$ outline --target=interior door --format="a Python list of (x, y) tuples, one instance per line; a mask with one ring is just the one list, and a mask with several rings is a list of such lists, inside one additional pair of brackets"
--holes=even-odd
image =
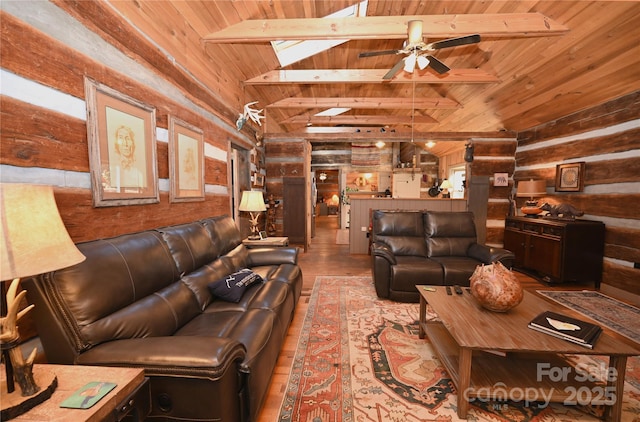
[(307, 201), (304, 200), (306, 189), (304, 177), (283, 177), (283, 228), (284, 236), (289, 237), (289, 242), (295, 244), (305, 244), (306, 240), (306, 207)]

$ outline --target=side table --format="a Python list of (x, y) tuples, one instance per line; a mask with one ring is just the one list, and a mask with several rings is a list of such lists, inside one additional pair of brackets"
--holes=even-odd
[(277, 237), (269, 237), (262, 239), (253, 240), (245, 239), (241, 242), (248, 248), (265, 247), (283, 247), (288, 246), (289, 242), (289, 237)]
[[(104, 367), (76, 365), (35, 364), (37, 368), (45, 368), (55, 373), (57, 378), (58, 386), (49, 399), (11, 420), (21, 422), (33, 422), (58, 420), (63, 421), (119, 421), (126, 417), (131, 421), (143, 421), (150, 412), (150, 393), (148, 379), (144, 377), (144, 369), (136, 368)], [(116, 387), (89, 409), (79, 409), (61, 408), (60, 404), (78, 390), (87, 384), (94, 381), (102, 381), (116, 383)]]

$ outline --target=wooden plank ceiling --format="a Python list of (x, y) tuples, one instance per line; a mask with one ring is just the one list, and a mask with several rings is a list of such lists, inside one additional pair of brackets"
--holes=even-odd
[[(370, 141), (441, 141), (432, 152), (440, 156), (462, 147), (468, 138), (497, 136), (524, 130), (640, 89), (640, 2), (581, 1), (461, 1), (369, 0), (365, 17), (319, 19), (356, 3), (348, 0), (273, 0), (269, 1), (155, 0), (110, 1), (110, 6), (147, 35), (182, 66), (237, 113), (245, 103), (258, 100), (257, 107), (265, 109), (266, 117), (262, 126), (251, 125), (261, 136), (308, 138), (315, 142)], [(402, 70), (388, 82), (381, 77), (405, 55), (387, 55), (359, 58), (361, 52), (402, 49), (407, 36), (407, 21), (422, 19), (425, 43), (477, 33), (481, 35), (480, 43), (437, 50), (429, 53), (452, 69), (441, 76), (430, 67), (409, 73)], [(296, 63), (281, 68), (270, 42), (279, 39), (345, 39), (349, 41)], [(335, 118), (320, 118), (313, 115), (330, 107), (350, 107), (349, 111)]]

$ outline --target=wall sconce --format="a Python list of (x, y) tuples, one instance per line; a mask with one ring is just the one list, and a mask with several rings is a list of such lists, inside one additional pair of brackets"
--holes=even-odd
[(375, 144), (377, 148), (381, 148), (385, 146), (385, 143), (382, 141), (377, 141), (379, 142), (375, 142), (377, 143)]
[(250, 213), (251, 219), (251, 235), (247, 238), (250, 240), (260, 240), (258, 225), (258, 222), (261, 212), (266, 211), (266, 207), (264, 201), (262, 191), (244, 191), (242, 195), (239, 211), (245, 211)]
[(536, 197), (540, 197), (546, 195), (546, 182), (543, 180), (535, 180), (531, 179), (528, 181), (522, 181), (518, 182), (516, 194), (517, 197), (525, 197), (529, 198), (521, 209), (524, 215), (527, 217), (537, 218), (537, 215), (543, 211), (538, 206), (538, 201), (533, 199)]
[(319, 175), (319, 180), (321, 181), (325, 181), (327, 178), (327, 174), (323, 172), (322, 171)]
[(442, 189), (442, 198), (450, 198), (450, 196), (449, 189), (453, 188), (453, 186), (449, 180), (445, 178), (440, 186), (441, 191)]

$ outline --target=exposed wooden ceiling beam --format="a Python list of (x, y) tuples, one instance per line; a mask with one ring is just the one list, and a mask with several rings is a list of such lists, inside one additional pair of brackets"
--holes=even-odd
[(238, 43), (281, 40), (306, 40), (315, 39), (319, 40), (340, 39), (407, 39), (407, 21), (412, 20), (423, 20), (423, 36), (429, 38), (448, 37), (471, 34), (477, 34), (493, 36), (514, 35), (523, 36), (558, 35), (568, 31), (568, 28), (539, 13), (529, 13), (441, 15), (393, 16), (329, 18), (246, 20), (204, 37), (202, 41), (220, 43)]
[[(382, 126), (389, 125), (410, 125), (412, 122), (411, 116), (384, 116), (362, 115), (347, 115), (343, 116), (294, 116), (281, 121), (281, 123), (306, 123), (332, 125), (361, 125), (365, 126), (370, 125)], [(420, 124), (426, 124), (439, 123), (433, 117), (423, 115), (414, 116), (413, 123)]]
[(330, 97), (316, 98), (300, 98), (290, 97), (278, 101), (267, 106), (267, 108), (317, 108), (324, 109), (336, 107), (344, 107), (356, 109), (410, 109), (414, 108), (419, 109), (456, 109), (460, 107), (458, 102), (445, 98), (417, 98), (413, 100), (413, 104), (405, 98), (379, 97), (368, 97), (334, 98)]
[(387, 73), (388, 69), (320, 69), (318, 70), (273, 70), (245, 81), (245, 85), (297, 84), (347, 83), (428, 83), (432, 84), (475, 83), (494, 83), (499, 82), (498, 78), (481, 69), (452, 69), (444, 75), (438, 75), (428, 72), (410, 74), (406, 72), (402, 72), (391, 80), (383, 80), (383, 76)]
[(406, 142), (411, 141), (411, 139), (423, 141), (429, 139), (436, 140), (448, 141), (476, 139), (515, 139), (517, 135), (515, 132), (507, 131), (485, 132), (416, 132), (412, 134), (410, 131), (396, 132), (387, 131), (382, 133), (374, 128), (368, 127), (308, 127), (303, 130), (298, 132), (276, 133), (265, 133), (264, 140), (275, 139), (281, 140), (286, 139), (303, 139), (316, 142), (376, 142), (380, 140), (387, 142)]

